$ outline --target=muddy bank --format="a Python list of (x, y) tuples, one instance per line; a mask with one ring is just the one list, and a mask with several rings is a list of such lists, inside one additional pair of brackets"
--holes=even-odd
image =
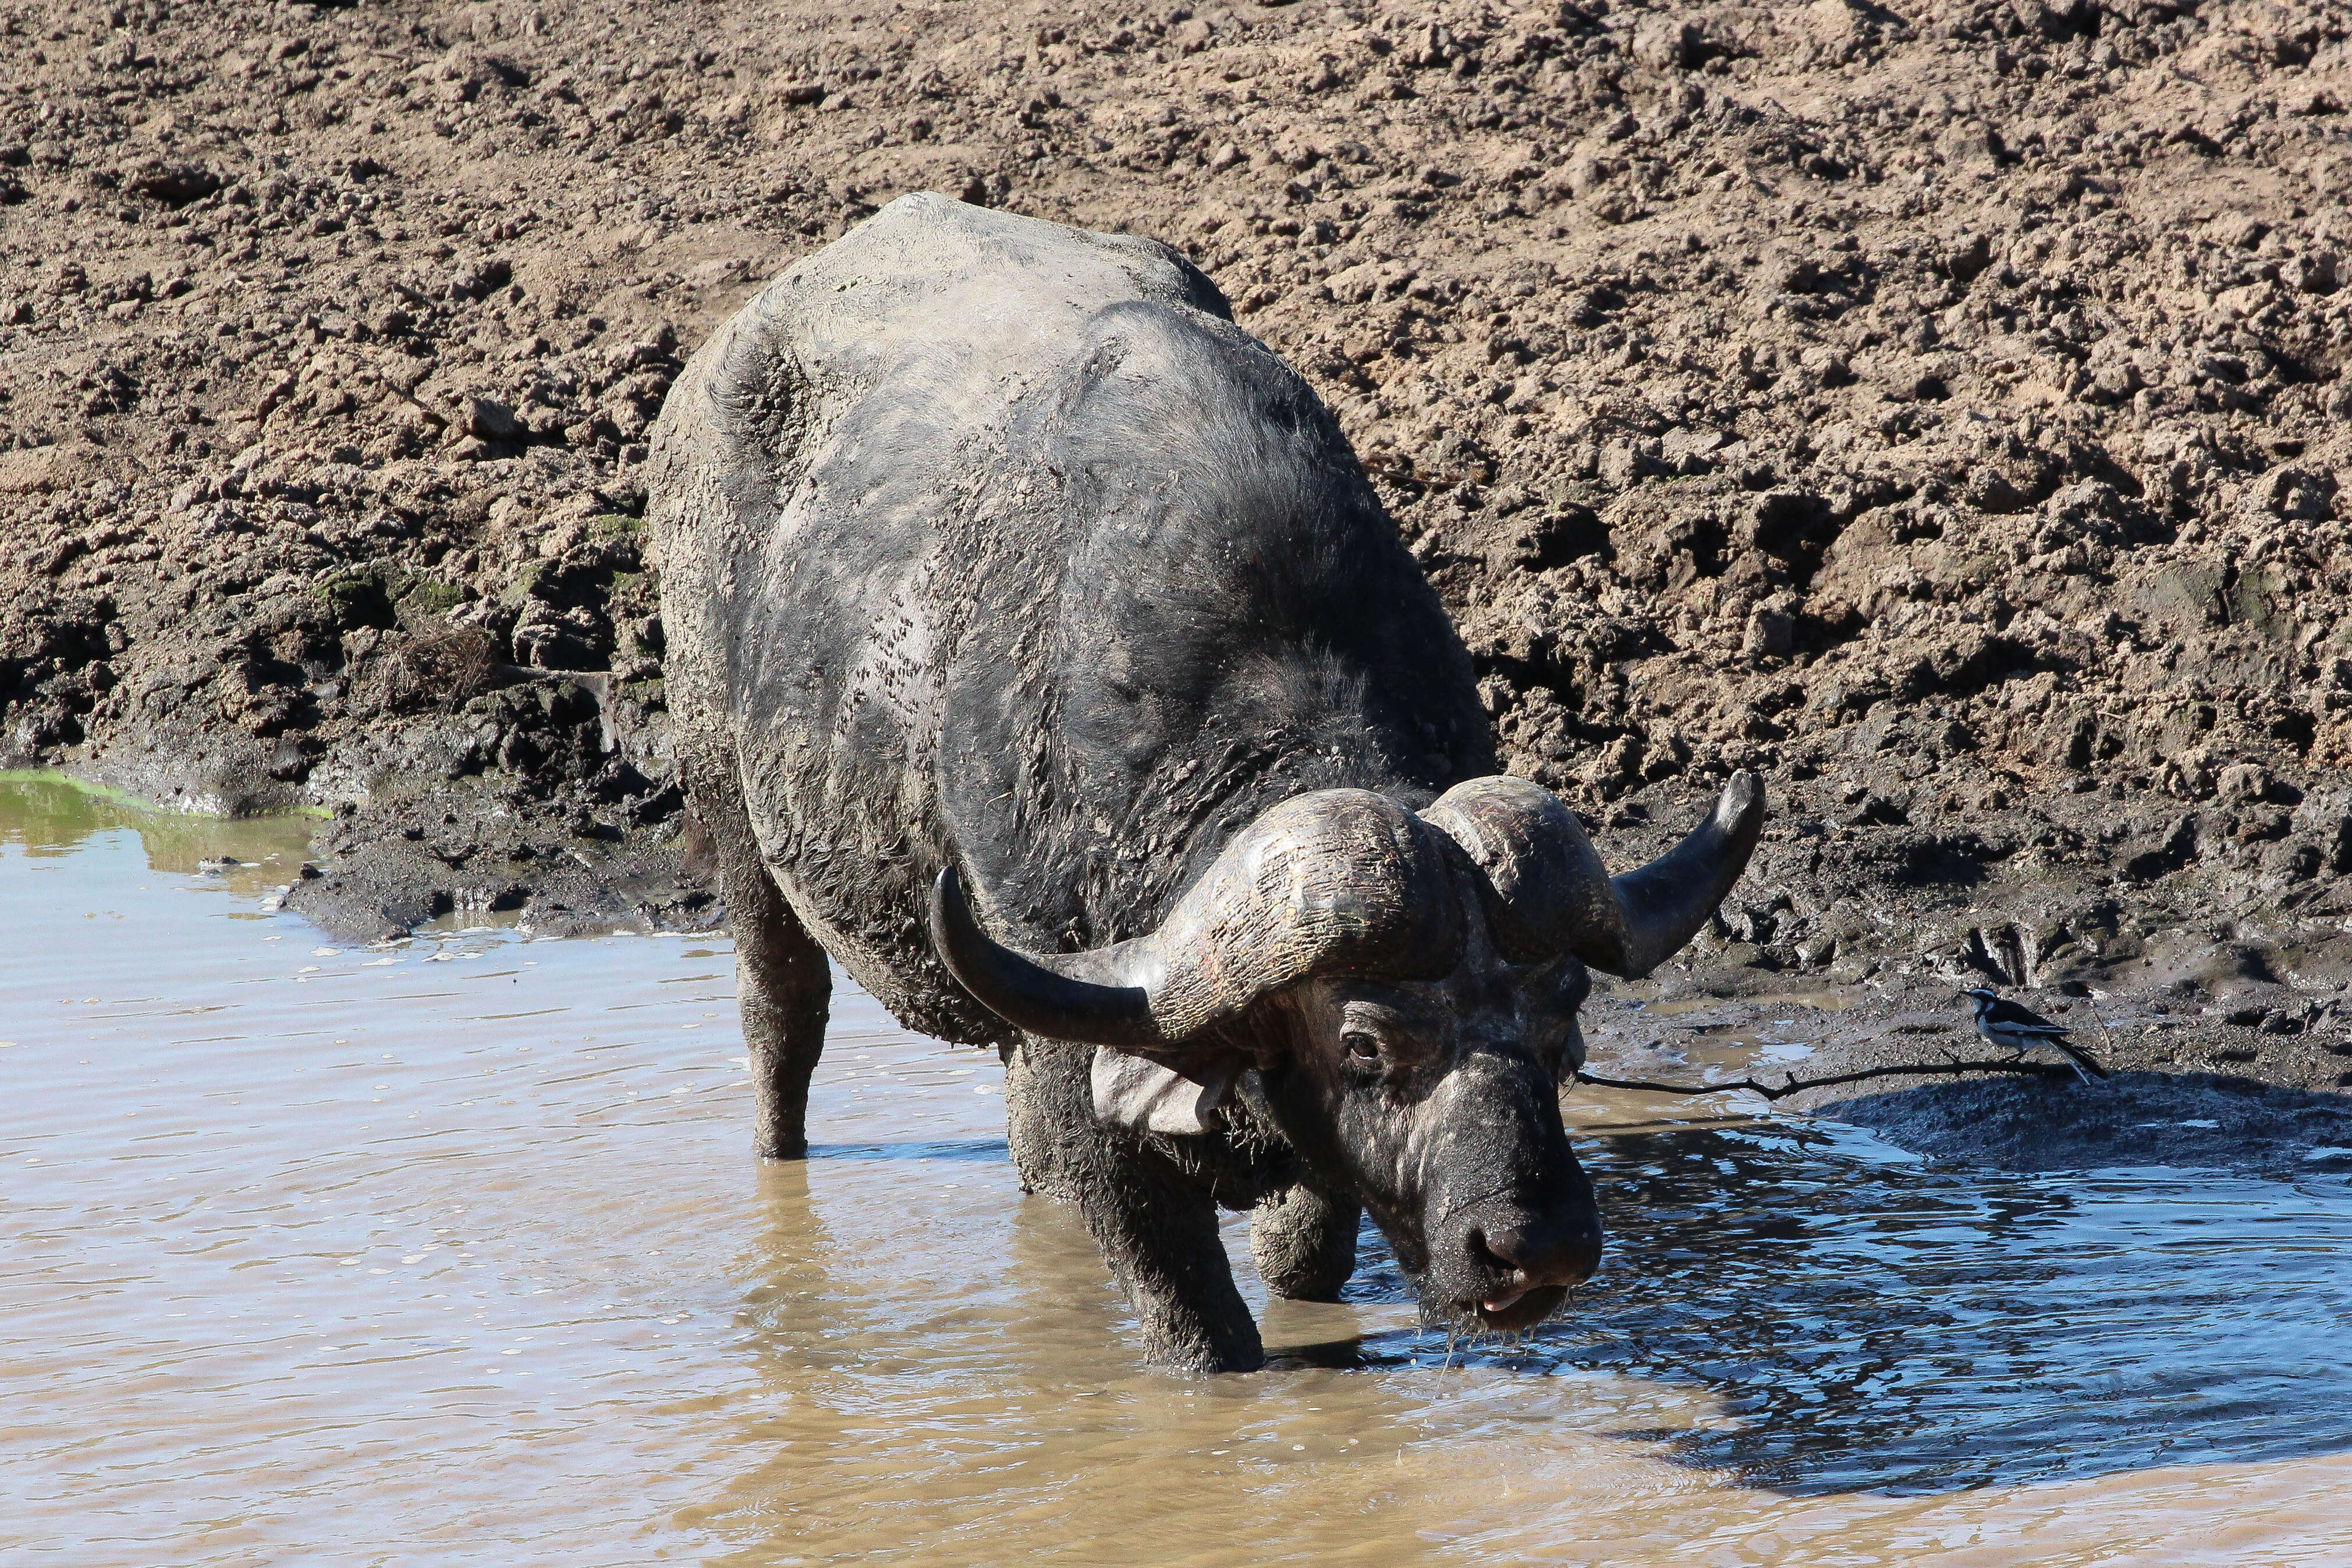
[(685, 353), (769, 275), (905, 190), (925, 188), (1178, 245), (1330, 402), (1465, 630), (1513, 766), (1565, 794), (1621, 859), (1652, 848), (1727, 768), (1763, 770), (1778, 816), (1754, 873), (1694, 963), (1722, 974), (1868, 986), (1911, 968), (1994, 976), (2045, 998), (2089, 985), (2258, 1040), (2245, 1071), (2318, 1084), (2263, 1057), (2334, 1029), (2352, 885), (2352, 386), (2340, 374), (2352, 333), (2352, 57), (2336, 8), (2155, 0), (1934, 7), (1306, 3), (1291, 6), (988, 9), (474, 5), (0, 5), (0, 763), (60, 765), (166, 802), (336, 814), (298, 907), (361, 935), (446, 909), (518, 909), (551, 928), (710, 922), (667, 753), (656, 571), (641, 545), (643, 436)]

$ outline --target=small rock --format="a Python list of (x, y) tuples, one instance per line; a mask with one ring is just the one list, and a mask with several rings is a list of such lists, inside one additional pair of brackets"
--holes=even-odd
[(1700, 62), (1703, 55), (1703, 33), (1695, 23), (1672, 17), (1647, 17), (1634, 27), (1630, 48), (1636, 62), (1654, 71), (1685, 70)]
[(2324, 521), (2330, 517), (2337, 489), (2336, 476), (2325, 470), (2315, 471), (2294, 466), (2284, 466), (2261, 478), (2256, 486), (2264, 508), (2277, 518), (2310, 521)]
[(1746, 626), (1742, 646), (1742, 656), (1751, 658), (1761, 657), (1785, 657), (1792, 648), (1795, 626), (1793, 618), (1784, 611), (1769, 607), (1759, 607), (1750, 614)]
[(1973, 280), (1989, 264), (1990, 254), (1990, 238), (1982, 233), (1964, 237), (1945, 249), (1942, 261), (1945, 270), (1954, 280), (1964, 283)]
[(447, 290), (452, 299), (462, 301), (481, 300), (497, 289), (506, 287), (512, 278), (510, 265), (502, 259), (488, 258), (460, 268), (451, 276)]
[(1853, 0), (1816, 0), (1802, 12), (1804, 27), (1824, 42), (1839, 42), (1859, 36), (1869, 19), (1866, 8)]
[(149, 160), (127, 173), (122, 182), (124, 188), (172, 206), (181, 206), (218, 191), (223, 184), (220, 175), (197, 163)]
[(520, 439), (525, 433), (513, 410), (506, 405), (480, 395), (469, 395), (465, 401), (459, 422), (464, 431), (484, 441), (509, 442)]
[(2248, 215), (2225, 215), (2208, 226), (2208, 234), (2219, 243), (2234, 248), (2250, 249), (2255, 247), (2269, 232), (2268, 225)]
[(2222, 769), (2219, 781), (2219, 797), (2224, 805), (2236, 805), (2259, 802), (2266, 798), (2273, 788), (2273, 781), (2267, 768), (2252, 763), (2237, 763)]
[(1817, 376), (1824, 386), (1836, 387), (1850, 384), (1853, 379), (1846, 354), (1824, 345), (1817, 345), (1805, 350), (1799, 358), (1802, 368)]

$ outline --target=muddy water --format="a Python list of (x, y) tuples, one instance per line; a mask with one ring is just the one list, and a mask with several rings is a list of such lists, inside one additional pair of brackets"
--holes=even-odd
[[(158, 822), (20, 782), (0, 784), (0, 1559), (12, 1563), (2336, 1563), (2352, 1560), (2352, 1385), (2340, 1348), (2352, 1292), (2352, 1191), (2336, 1176), (2283, 1183), (2165, 1171), (1989, 1179), (1933, 1168), (1833, 1125), (1622, 1096), (1573, 1107), (1613, 1228), (1611, 1262), (1565, 1317), (1517, 1352), (1457, 1352), (1423, 1333), (1378, 1247), (1343, 1306), (1265, 1308), (1268, 1339), (1299, 1364), (1248, 1378), (1180, 1380), (1138, 1367), (1128, 1321), (1073, 1215), (1021, 1196), (1005, 1163), (994, 1059), (908, 1037), (845, 989), (815, 1101), (814, 1159), (762, 1169), (746, 1156), (747, 1092), (721, 946), (659, 938), (530, 943), (505, 931), (448, 931), (383, 950), (341, 949), (260, 903), (300, 853), (299, 829)], [(1703, 1053), (1796, 1055), (1803, 1013)]]

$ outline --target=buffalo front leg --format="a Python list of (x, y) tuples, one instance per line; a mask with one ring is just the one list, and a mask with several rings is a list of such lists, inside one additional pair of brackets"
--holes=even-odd
[(1251, 1249), (1262, 1280), (1273, 1294), (1286, 1299), (1308, 1301), (1335, 1301), (1354, 1271), (1361, 1207), (1352, 1200), (1334, 1198), (1301, 1184), (1270, 1195), (1252, 1212)]
[(1258, 1329), (1234, 1283), (1211, 1194), (1143, 1139), (1099, 1124), (1094, 1118), (1090, 1076), (1094, 1047), (1024, 1037), (1008, 1065), (1007, 1092), (1011, 1141), (1026, 1187), (1076, 1203), (1091, 1237), (1141, 1322), (1147, 1360), (1173, 1369), (1203, 1373), (1256, 1371), (1265, 1361)]
[(790, 908), (763, 863), (738, 791), (728, 783), (697, 789), (697, 806), (711, 841), (736, 942), (739, 1008), (754, 1086), (754, 1151), (765, 1158), (801, 1159), (806, 1154), (806, 1110), (809, 1081), (821, 1057), (829, 1014), (830, 975), (824, 953)]
[(1180, 1370), (1203, 1373), (1255, 1371), (1265, 1363), (1259, 1331), (1233, 1279), (1212, 1198), (1182, 1183), (1175, 1169), (1149, 1151), (1139, 1149), (1128, 1171), (1108, 1188), (1082, 1193), (1080, 1212), (1142, 1324), (1146, 1358), (1156, 1363)]

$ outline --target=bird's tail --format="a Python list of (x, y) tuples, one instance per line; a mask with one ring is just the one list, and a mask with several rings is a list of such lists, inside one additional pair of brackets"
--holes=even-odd
[[(2115, 1075), (2085, 1048), (2069, 1043), (2064, 1047), (2070, 1058), (2076, 1061), (2079, 1072), (2087, 1072), (2086, 1082), (2091, 1077), (2104, 1081), (2111, 1079)], [(2103, 1043), (2110, 1056), (2115, 1055), (2112, 1038), (2094, 1000), (2086, 998), (2086, 1005), (2102, 1037)]]

